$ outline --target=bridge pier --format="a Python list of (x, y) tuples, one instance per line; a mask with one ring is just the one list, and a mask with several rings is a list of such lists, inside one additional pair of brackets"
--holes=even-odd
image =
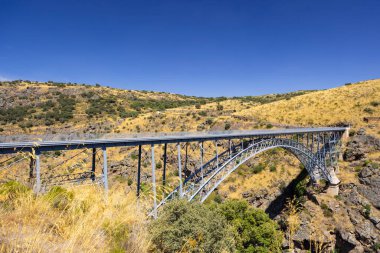
[(107, 151), (105, 146), (102, 147), (103, 155), (103, 183), (106, 196), (107, 196), (108, 192), (108, 175), (107, 158)]
[(326, 193), (331, 196), (337, 196), (339, 193), (339, 188), (340, 180), (339, 180), (333, 167), (329, 167), (331, 168), (328, 168), (329, 173), (331, 177), (331, 181), (329, 183)]
[(203, 161), (204, 151), (203, 146), (203, 142), (201, 142), (200, 145), (200, 164), (201, 174), (201, 178), (202, 182), (204, 180), (203, 167), (204, 166)]
[(157, 207), (156, 190), (156, 182), (155, 171), (156, 167), (155, 165), (154, 150), (154, 146), (152, 143), (151, 148), (151, 156), (152, 174), (152, 181), (153, 195), (154, 205), (153, 214), (153, 218), (156, 219), (157, 217)]
[(35, 160), (36, 176), (36, 180), (35, 189), (35, 193), (39, 194), (41, 191), (41, 179), (40, 162), (40, 151), (37, 150), (35, 154)]
[(35, 164), (35, 160), (33, 156), (33, 154), (31, 154), (29, 168), (29, 181), (31, 184), (34, 176), (34, 174), (33, 176)]
[(96, 161), (96, 148), (93, 148), (92, 151), (92, 163), (91, 178), (93, 182), (95, 181), (95, 177)]
[(165, 187), (166, 183), (166, 175), (167, 159), (167, 143), (165, 143), (164, 146), (164, 153), (163, 158), (164, 162), (163, 167), (163, 184)]
[(339, 195), (339, 184), (335, 185), (330, 184), (327, 189), (326, 193), (331, 196), (335, 196)]
[(141, 196), (140, 195), (141, 179), (141, 159), (142, 147), (143, 146), (139, 145), (138, 150), (138, 160), (137, 177), (137, 197)]
[(343, 139), (346, 140), (349, 138), (350, 127), (346, 127), (346, 131), (345, 129), (343, 136)]
[(182, 175), (181, 158), (181, 147), (179, 142), (177, 147), (178, 157), (178, 165), (179, 181), (179, 197), (182, 198), (183, 194), (183, 188)]

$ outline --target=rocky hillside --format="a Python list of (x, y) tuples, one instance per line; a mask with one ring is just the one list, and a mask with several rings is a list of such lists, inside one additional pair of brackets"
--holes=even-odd
[[(80, 130), (87, 123), (90, 118), (92, 122), (102, 123), (103, 122), (114, 123), (121, 119), (137, 117), (140, 114), (151, 111), (158, 111), (176, 107), (194, 104), (202, 104), (215, 99), (207, 99), (157, 92), (126, 90), (115, 89), (107, 87), (86, 85), (49, 82), (47, 83), (24, 81), (0, 82), (0, 122), (2, 134), (9, 134), (20, 132), (36, 133), (41, 132), (63, 129), (67, 128)], [(106, 127), (102, 129), (105, 132), (111, 130)]]
[[(364, 117), (380, 117), (380, 80), (370, 80), (322, 91), (302, 91), (293, 93), (252, 97), (224, 98), (202, 98), (155, 92), (123, 90), (87, 85), (17, 81), (0, 83), (0, 134), (41, 133), (63, 134), (71, 132), (86, 133), (115, 133), (197, 131), (270, 128), (292, 126), (352, 125), (349, 139), (343, 146), (338, 177), (342, 180), (339, 196), (332, 197), (325, 194), (324, 181), (317, 185), (312, 185), (301, 164), (291, 155), (280, 149), (274, 149), (251, 160), (236, 171), (208, 199), (209, 203), (218, 203), (230, 199), (245, 199), (250, 205), (264, 210), (279, 224), (285, 235), (282, 249), (293, 249), (298, 252), (380, 252), (380, 168), (380, 129), (378, 121), (364, 121)], [(136, 150), (125, 148), (109, 149), (110, 185), (122, 185), (124, 191), (135, 192)], [(75, 159), (62, 163), (77, 152), (71, 151), (43, 154), (43, 176), (87, 171), (90, 166), (90, 152), (79, 154)], [(168, 175), (166, 188), (158, 184), (158, 196), (178, 185), (176, 167), (170, 165), (170, 161), (175, 161), (175, 150), (169, 147), (168, 163)], [(149, 195), (150, 184), (149, 147), (143, 147), (143, 191)], [(162, 149), (157, 147), (157, 181), (162, 177)], [(189, 163), (195, 153), (189, 147)], [(0, 177), (9, 176), (3, 171)], [(209, 153), (206, 158), (210, 158), (213, 152)], [(18, 168), (25, 171), (25, 167)]]
[[(187, 115), (190, 111), (190, 105), (197, 108), (210, 103), (219, 111), (226, 113), (231, 113), (241, 109), (241, 107), (226, 112), (220, 103), (225, 102), (239, 103), (246, 107), (268, 103), (306, 94), (313, 91), (301, 91), (283, 94), (276, 94), (261, 96), (255, 96), (237, 97), (228, 99), (224, 97), (212, 98), (206, 98), (158, 92), (129, 90), (124, 90), (95, 85), (49, 82), (37, 82), (18, 80), (9, 82), (0, 82), (0, 132), (4, 135), (11, 135), (17, 133), (26, 133), (30, 134), (47, 133), (88, 132), (99, 132), (103, 133), (118, 132), (137, 132), (144, 128), (145, 124), (139, 125), (140, 129), (128, 129), (118, 126), (124, 121), (151, 115), (154, 111), (160, 113), (172, 108), (178, 108)], [(208, 113), (198, 109), (202, 118), (206, 117)], [(155, 128), (150, 128), (150, 132), (159, 130), (159, 126)], [(174, 129), (166, 129), (170, 131)]]

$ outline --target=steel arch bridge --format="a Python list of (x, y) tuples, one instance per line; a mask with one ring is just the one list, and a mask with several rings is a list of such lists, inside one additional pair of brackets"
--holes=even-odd
[[(324, 179), (333, 185), (337, 185), (340, 182), (335, 173), (334, 168), (326, 166), (326, 153), (324, 152), (313, 153), (302, 144), (294, 140), (279, 138), (271, 138), (250, 142), (248, 146), (230, 156), (221, 163), (217, 161), (215, 167), (207, 166), (207, 171), (202, 172), (202, 167), (188, 177), (183, 184), (179, 186), (173, 191), (163, 200), (158, 204), (158, 208), (170, 200), (177, 198), (186, 198), (190, 201), (198, 198), (203, 203), (211, 193), (234, 171), (248, 160), (257, 155), (268, 150), (276, 148), (283, 148), (294, 154), (305, 167), (313, 181)], [(205, 165), (211, 164), (210, 162), (214, 162), (218, 158), (215, 158)], [(338, 157), (333, 157), (335, 163), (337, 158)], [(228, 152), (223, 152), (222, 155), (226, 154)]]
[[(185, 198), (190, 201), (197, 200), (202, 202), (233, 172), (241, 165), (251, 158), (261, 153), (274, 148), (282, 148), (290, 152), (304, 165), (313, 181), (324, 179), (334, 187), (340, 183), (335, 172), (339, 156), (342, 137), (347, 134), (347, 128), (337, 127), (327, 127), (323, 128), (304, 128), (263, 130), (186, 133), (132, 135), (126, 136), (87, 136), (83, 137), (75, 136), (73, 140), (69, 139), (54, 141), (50, 139), (35, 142), (31, 141), (2, 141), (0, 136), (0, 155), (8, 156), (11, 154), (30, 153), (29, 174), (34, 184), (35, 192), (41, 192), (42, 188), (50, 185), (72, 183), (98, 183), (103, 185), (106, 193), (108, 189), (108, 176), (113, 174), (108, 171), (107, 149), (114, 147), (127, 147), (137, 153), (136, 175), (137, 195), (140, 195), (142, 175), (142, 157), (147, 155), (151, 165), (151, 187), (154, 199), (152, 216), (156, 217), (158, 209), (170, 200), (178, 198)], [(87, 150), (91, 150), (92, 158), (90, 170), (79, 173), (70, 173), (45, 177), (41, 170), (41, 156), (53, 151), (64, 151), (67, 150), (83, 150), (71, 158), (74, 158)], [(158, 200), (156, 190), (157, 184), (156, 179), (158, 167), (156, 165), (155, 146), (163, 146), (163, 156), (158, 158), (163, 161), (162, 176), (162, 182), (165, 186), (168, 163), (177, 168), (178, 184), (170, 193)], [(96, 157), (100, 150), (102, 154), (102, 169), (100, 175), (96, 170)], [(1, 165), (11, 159), (7, 157), (0, 163), (0, 171), (8, 168), (26, 158), (25, 157), (2, 168)], [(188, 147), (192, 147), (192, 151), (200, 155), (194, 159), (188, 152)], [(147, 146), (150, 152), (144, 152)], [(187, 162), (192, 159), (190, 167)], [(174, 146), (170, 154), (169, 148)]]

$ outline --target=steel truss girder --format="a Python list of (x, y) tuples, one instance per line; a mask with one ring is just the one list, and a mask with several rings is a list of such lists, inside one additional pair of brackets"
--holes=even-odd
[[(326, 155), (336, 151), (336, 147), (340, 140), (333, 135), (327, 143), (323, 138), (321, 147), (315, 153), (302, 143), (292, 139), (280, 138), (274, 138), (254, 139), (247, 142), (246, 146), (239, 144), (233, 147), (240, 149), (230, 156), (230, 148), (219, 154), (208, 162), (203, 165), (203, 167), (197, 170), (191, 175), (185, 179), (182, 185), (182, 197), (186, 197), (190, 201), (198, 198), (202, 202), (206, 200), (209, 195), (213, 192), (219, 184), (223, 181), (235, 170), (241, 165), (251, 158), (267, 150), (279, 147), (286, 149), (296, 156), (304, 166), (313, 180), (324, 179), (333, 184), (338, 183), (335, 173), (326, 167)], [(159, 203), (157, 207), (161, 206), (172, 199), (178, 198), (178, 187), (163, 200)], [(203, 180), (197, 176), (201, 169), (205, 170)], [(222, 163), (215, 164), (217, 157)], [(209, 167), (207, 170), (207, 165), (214, 165)], [(225, 154), (226, 159), (223, 158)]]

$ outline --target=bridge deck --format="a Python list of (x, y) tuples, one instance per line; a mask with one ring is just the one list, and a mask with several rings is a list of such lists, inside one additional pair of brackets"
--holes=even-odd
[(204, 141), (224, 139), (245, 138), (265, 136), (273, 136), (295, 134), (334, 132), (343, 132), (347, 129), (343, 127), (322, 127), (320, 128), (299, 128), (285, 129), (263, 130), (231, 131), (209, 132), (190, 132), (168, 133), (161, 133), (126, 135), (103, 135), (102, 138), (92, 138), (87, 136), (88, 139), (81, 139), (79, 136), (78, 139), (68, 140), (52, 141), (53, 137), (48, 138), (51, 140), (43, 140), (33, 141), (31, 137), (25, 136), (28, 141), (12, 142), (0, 142), (0, 154), (13, 153), (22, 151), (26, 152), (30, 151), (34, 148), (40, 151), (66, 150), (73, 149), (107, 147), (130, 146), (145, 145), (198, 141)]

